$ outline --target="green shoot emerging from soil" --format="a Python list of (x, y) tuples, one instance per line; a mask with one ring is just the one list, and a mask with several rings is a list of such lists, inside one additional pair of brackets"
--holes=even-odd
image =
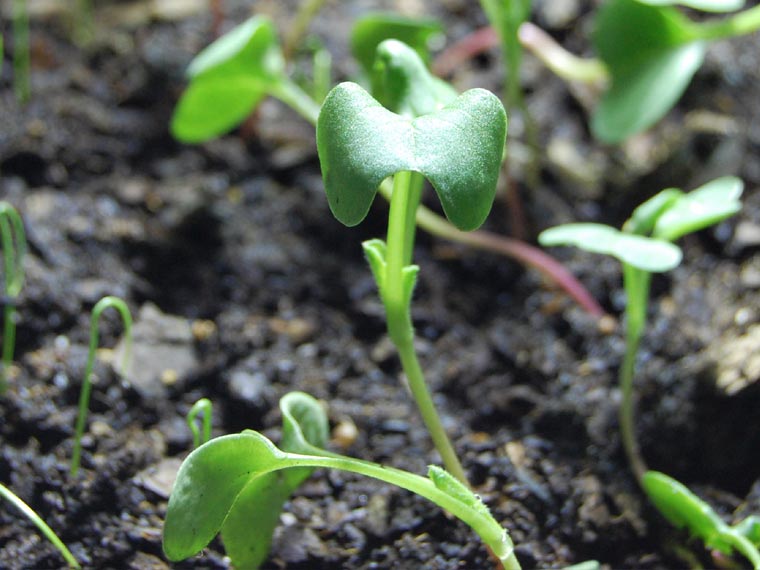
[(739, 552), (750, 561), (755, 570), (760, 570), (760, 518), (751, 516), (732, 526), (727, 525), (712, 508), (679, 482), (660, 472), (648, 471), (643, 476), (642, 485), (650, 499), (667, 520), (676, 527), (687, 529), (693, 537), (701, 539), (707, 548), (729, 555), (735, 550)]
[[(193, 436), (193, 447), (194, 449), (209, 441), (211, 436), (212, 414), (212, 402), (206, 398), (201, 398), (194, 404), (188, 412), (186, 419), (187, 424)], [(202, 430), (198, 428), (196, 423), (199, 415), (201, 415), (201, 422)]]
[(415, 353), (410, 308), (418, 267), (411, 264), (416, 216), (425, 177), (433, 184), (446, 215), (459, 230), (473, 230), (483, 223), (492, 205), (506, 134), (506, 114), (499, 99), (485, 90), (473, 89), (450, 101), (450, 93), (423, 88), (430, 82), (425, 75), (409, 75), (406, 71), (418, 69), (416, 56), (410, 48), (395, 40), (388, 40), (378, 47), (377, 64), (386, 70), (387, 82), (391, 83), (385, 92), (394, 94), (395, 113), (385, 108), (362, 88), (354, 83), (343, 83), (334, 88), (325, 100), (317, 124), (317, 146), (329, 205), (336, 219), (349, 226), (357, 225), (365, 217), (381, 182), (389, 176), (394, 176), (386, 243), (376, 238), (363, 244), (385, 307), (389, 335), (397, 349), (413, 395), (428, 429), (447, 469), (462, 481), (466, 481), (465, 474), (437, 414)]
[[(271, 22), (264, 17), (255, 16), (217, 40), (196, 56), (188, 68), (190, 84), (180, 100), (172, 118), (171, 131), (178, 140), (189, 143), (202, 142), (223, 134), (243, 122), (265, 96), (272, 96), (282, 101), (312, 124), (316, 124), (320, 109), (321, 93), (317, 100), (313, 99), (286, 74), (285, 59)], [(416, 222), (422, 229), (436, 236), (506, 256), (538, 271), (561, 287), (588, 312), (597, 317), (604, 316), (604, 311), (574, 276), (555, 260), (532, 245), (513, 239), (483, 231), (462, 232), (446, 220), (421, 204), (416, 210)], [(410, 39), (418, 59), (417, 74), (428, 75), (427, 85), (437, 84), (441, 92), (447, 91), (452, 101), (457, 93), (442, 81), (429, 75), (425, 65), (427, 41), (440, 29), (430, 21), (375, 15), (359, 21), (352, 37), (352, 47), (366, 74), (372, 77), (374, 97), (388, 106), (379, 90), (374, 64), (366, 55), (367, 49), (375, 49), (381, 39), (395, 36)], [(393, 189), (387, 179), (380, 186), (380, 193), (389, 200)], [(315, 79), (315, 86), (325, 81)]]
[(620, 414), (621, 437), (628, 459), (639, 482), (646, 469), (635, 438), (633, 405), (633, 384), (636, 357), (642, 336), (645, 330), (651, 278), (651, 273), (669, 271), (677, 266), (682, 258), (682, 250), (671, 242), (687, 234), (709, 227), (738, 212), (741, 208), (740, 198), (744, 184), (736, 177), (722, 177), (688, 193), (672, 188), (662, 191), (639, 206), (620, 231), (608, 226), (592, 223), (567, 224), (544, 231), (539, 237), (539, 242), (544, 246), (572, 245), (591, 252), (611, 255), (622, 262), (626, 303), (626, 352), (620, 371), (620, 384), (622, 395)]
[(132, 336), (132, 318), (129, 310), (125, 302), (119, 298), (111, 296), (103, 297), (94, 307), (91, 316), (90, 339), (87, 361), (79, 399), (79, 408), (75, 431), (74, 442), (70, 472), (72, 477), (77, 475), (80, 466), (81, 450), (81, 440), (84, 433), (91, 391), (91, 380), (99, 338), (99, 319), (104, 310), (111, 308), (116, 309), (121, 317), (126, 339), (126, 348), (123, 356), (121, 374), (126, 375), (130, 359)]
[[(711, 226), (737, 213), (741, 208), (742, 181), (734, 177), (722, 177), (688, 193), (672, 188), (664, 190), (639, 206), (620, 231), (605, 225), (590, 223), (567, 224), (544, 231), (539, 237), (539, 242), (546, 246), (573, 245), (592, 252), (610, 255), (620, 260), (623, 266), (624, 287), (626, 294), (626, 349), (619, 375), (621, 398), (619, 417), (621, 438), (628, 461), (638, 481), (667, 518), (673, 521), (668, 509), (662, 510), (668, 493), (660, 492), (654, 497), (649, 490), (660, 491), (665, 485), (662, 478), (650, 476), (639, 448), (635, 432), (633, 386), (637, 353), (645, 329), (652, 273), (669, 271), (681, 263), (682, 251), (671, 242), (685, 235)], [(684, 513), (681, 526), (692, 520)], [(683, 512), (677, 503), (674, 512)], [(678, 497), (684, 497), (683, 493), (672, 491)], [(698, 512), (698, 508), (687, 512)]]
[(4, 485), (0, 484), (0, 496), (6, 500), (14, 506), (35, 525), (60, 553), (66, 561), (70, 568), (79, 569), (81, 567), (76, 559), (62, 541), (40, 516), (28, 505), (20, 498)]
[(281, 402), (283, 414), (283, 441), (281, 450), (259, 432), (247, 430), (240, 434), (215, 438), (190, 454), (181, 466), (169, 502), (164, 530), (164, 551), (170, 560), (181, 560), (199, 553), (220, 531), (228, 554), (236, 567), (256, 568), (264, 561), (281, 506), (313, 469), (319, 467), (335, 469), (364, 475), (404, 488), (432, 501), (472, 527), (509, 570), (518, 568), (511, 541), (506, 532), (491, 515), (479, 497), (443, 469), (431, 465), (428, 478), (395, 469), (326, 452), (314, 443), (326, 442), (327, 421), (324, 411), (317, 401), (303, 393), (295, 392), (285, 396)]
[(23, 222), (17, 210), (7, 202), (0, 201), (0, 243), (3, 253), (4, 289), (4, 301), (2, 362), (0, 364), (0, 396), (7, 390), (7, 374), (13, 360), (16, 333), (15, 314), (15, 302), (23, 287), (24, 281), (24, 270), (23, 265), (27, 247), (25, 232)]
[[(760, 5), (720, 19), (691, 20), (674, 6), (679, 5), (708, 12), (727, 12), (741, 8), (744, 0), (611, 0), (603, 4), (596, 16), (592, 41), (601, 61), (594, 64), (568, 65), (574, 60), (563, 56), (559, 48), (529, 26), (521, 36), (527, 46), (565, 79), (596, 83), (609, 81), (609, 85), (591, 116), (591, 130), (602, 142), (617, 143), (652, 126), (675, 105), (702, 64), (708, 42), (751, 33), (760, 29)], [(553, 63), (558, 55), (562, 62)]]

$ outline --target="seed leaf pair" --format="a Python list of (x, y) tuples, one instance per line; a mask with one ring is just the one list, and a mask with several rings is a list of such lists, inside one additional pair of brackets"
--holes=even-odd
[(324, 102), (317, 125), (317, 144), (329, 205), (336, 218), (350, 227), (364, 220), (380, 184), (384, 179), (400, 171), (418, 172), (426, 176), (436, 190), (449, 220), (461, 230), (471, 230), (481, 225), (491, 208), (506, 136), (506, 114), (500, 101), (491, 93), (482, 89), (471, 89), (437, 112), (411, 119), (389, 111), (363, 89), (354, 83), (342, 83), (333, 89)]

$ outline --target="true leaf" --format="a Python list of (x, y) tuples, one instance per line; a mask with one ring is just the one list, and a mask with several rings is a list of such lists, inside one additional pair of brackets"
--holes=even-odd
[(367, 76), (371, 74), (375, 59), (376, 49), (379, 44), (385, 40), (390, 39), (400, 40), (411, 47), (425, 63), (430, 61), (429, 44), (434, 37), (442, 35), (443, 31), (441, 24), (431, 19), (411, 18), (391, 13), (373, 13), (365, 16), (356, 21), (351, 34), (351, 51), (354, 57), (359, 63)]
[(658, 219), (683, 193), (680, 189), (668, 188), (658, 193), (638, 206), (623, 226), (624, 231), (640, 235), (649, 235), (652, 231)]
[(576, 223), (562, 225), (546, 230), (539, 235), (538, 242), (545, 246), (572, 245), (590, 252), (611, 255), (623, 262), (645, 271), (654, 272), (664, 272), (672, 269), (680, 263), (683, 254), (679, 247), (666, 241), (637, 235), (623, 233), (609, 226), (592, 223)]
[(659, 7), (642, 4), (634, 0), (611, 0), (601, 8), (596, 18), (593, 40), (597, 52), (610, 71), (612, 84), (601, 100), (592, 117), (591, 125), (593, 133), (602, 141), (615, 143), (647, 128), (664, 116), (680, 97), (704, 59), (705, 43), (700, 41), (694, 25), (672, 6)]
[(716, 179), (690, 192), (681, 195), (658, 217), (652, 233), (653, 237), (672, 241), (682, 236), (705, 228), (715, 224), (737, 213), (741, 208), (740, 198), (743, 190), (743, 182), (738, 178), (729, 176)]
[(655, 6), (679, 5), (707, 12), (727, 12), (741, 9), (745, 5), (745, 0), (638, 0), (639, 3)]
[(217, 40), (197, 55), (188, 67), (190, 84), (178, 103), (171, 121), (171, 132), (178, 140), (189, 143), (202, 142), (226, 132), (242, 121), (282, 77), (284, 63), (273, 25), (267, 18), (254, 16)]
[(365, 217), (381, 182), (398, 171), (417, 171), (428, 178), (441, 200), (445, 214), (454, 225), (463, 230), (473, 229), (482, 224), (492, 205), (506, 134), (506, 114), (500, 101), (490, 92), (480, 89), (468, 90), (440, 111), (412, 119), (400, 116), (387, 110), (361, 87), (353, 83), (342, 83), (333, 89), (324, 102), (317, 124), (317, 145), (329, 205), (336, 219), (349, 226), (356, 225)]
[(382, 105), (392, 112), (412, 118), (434, 112), (456, 99), (458, 94), (449, 84), (431, 74), (416, 51), (403, 42), (391, 39), (383, 41), (377, 48), (372, 74), (372, 94)]

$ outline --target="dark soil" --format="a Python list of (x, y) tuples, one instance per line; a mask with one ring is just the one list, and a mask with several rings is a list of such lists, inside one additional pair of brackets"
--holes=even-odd
[[(82, 48), (72, 43), (65, 12), (32, 15), (33, 93), (30, 103), (18, 106), (11, 90), (10, 25), (4, 22), (6, 53), (0, 87), (0, 194), (22, 212), (30, 240), (25, 289), (18, 301), (17, 365), (8, 393), (0, 399), (0, 481), (33, 506), (87, 568), (167, 568), (160, 537), (172, 474), (192, 444), (183, 416), (200, 396), (213, 400), (215, 435), (253, 428), (278, 439), (278, 398), (296, 388), (328, 402), (332, 427), (356, 426), (355, 441), (335, 440), (335, 450), (421, 473), (438, 458), (404, 387), (398, 363), (385, 335), (381, 306), (359, 242), (383, 234), (387, 207), (379, 200), (363, 225), (348, 230), (331, 217), (324, 198), (311, 128), (276, 102), (266, 101), (249, 129), (194, 147), (179, 145), (167, 132), (172, 109), (183, 86), (182, 71), (192, 55), (212, 39), (211, 16), (206, 10), (166, 19), (137, 1), (96, 3), (100, 25), (94, 43)], [(745, 209), (729, 222), (683, 241), (685, 261), (677, 270), (654, 281), (650, 328), (644, 341), (637, 380), (639, 435), (649, 465), (683, 480), (731, 522), (760, 511), (760, 366), (760, 161), (760, 39), (753, 37), (715, 45), (679, 107), (651, 132), (619, 148), (602, 147), (589, 138), (583, 109), (563, 85), (529, 57), (524, 79), (543, 140), (541, 187), (529, 193), (522, 183), (521, 120), (512, 119), (513, 176), (519, 185), (530, 235), (562, 221), (593, 220), (619, 225), (638, 202), (667, 186), (690, 188), (719, 175), (736, 174), (746, 183)], [(595, 558), (608, 568), (672, 568), (715, 564), (703, 547), (670, 528), (645, 501), (625, 463), (617, 433), (617, 371), (624, 347), (621, 326), (609, 332), (537, 275), (509, 260), (419, 235), (415, 256), (422, 269), (413, 310), (421, 358), (441, 412), (476, 489), (511, 533), (524, 569), (554, 567)], [(318, 470), (286, 507), (267, 568), (489, 568), (487, 553), (469, 529), (418, 497), (366, 479)], [(137, 320), (135, 362), (124, 380), (111, 369), (114, 351), (101, 351), (80, 477), (68, 476), (76, 407), (86, 356), (90, 309), (106, 293), (126, 299)], [(350, 22), (366, 9), (382, 7), (431, 14), (448, 23), (450, 43), (486, 22), (475, 2), (334, 2), (324, 9), (310, 29), (334, 53), (336, 75), (354, 72), (345, 52)], [(62, 558), (13, 507), (0, 506), (0, 568), (61, 568)], [(617, 263), (571, 250), (556, 252), (616, 318), (625, 306)], [(538, 2), (536, 20), (572, 49), (588, 52), (589, 9), (569, 2)], [(497, 51), (490, 51), (463, 66), (452, 78), (458, 87), (483, 86), (499, 91), (503, 76)], [(199, 557), (173, 567), (228, 568), (218, 541)], [(256, 2), (285, 29), (295, 2)], [(224, 30), (246, 18), (251, 2), (225, 2)], [(115, 347), (122, 328), (114, 314), (103, 315), (102, 346)], [(509, 212), (500, 199), (488, 223), (491, 230), (509, 235)]]

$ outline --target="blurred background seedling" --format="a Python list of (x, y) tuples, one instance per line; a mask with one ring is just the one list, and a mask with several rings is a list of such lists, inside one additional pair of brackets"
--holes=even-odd
[(16, 334), (16, 301), (24, 285), (24, 260), (27, 249), (26, 235), (23, 222), (17, 210), (8, 202), (0, 201), (0, 243), (3, 253), (4, 286), (3, 335), (2, 358), (0, 373), (0, 396), (6, 391), (8, 386), (7, 374), (12, 363), (14, 355)]
[[(194, 404), (188, 412), (186, 418), (186, 422), (193, 436), (193, 449), (209, 441), (211, 437), (212, 416), (213, 408), (212, 402), (206, 398), (201, 398)], [(197, 423), (201, 423), (201, 428), (198, 427)]]

